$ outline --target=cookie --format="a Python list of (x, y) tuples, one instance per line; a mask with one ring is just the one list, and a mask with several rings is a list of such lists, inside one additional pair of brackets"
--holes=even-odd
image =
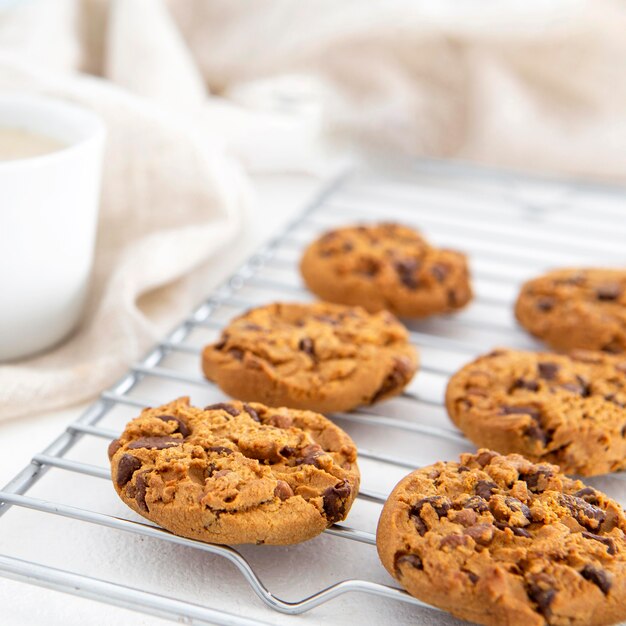
[(515, 453), (506, 457), (482, 448), (477, 454), (462, 454), (459, 462), (439, 462), (411, 473), (396, 486), (383, 508), (377, 531), (377, 545), (380, 558), (387, 571), (411, 594), (460, 618), (491, 626), (542, 626), (546, 624), (577, 626), (613, 624), (626, 618), (626, 517), (618, 503), (580, 481), (567, 478), (552, 464), (534, 464)]
[(188, 398), (181, 398), (161, 407), (145, 409), (140, 416), (129, 423), (119, 440), (113, 441), (109, 447), (113, 484), (120, 498), (137, 513), (178, 535), (216, 544), (293, 544), (313, 538), (334, 523), (345, 518), (358, 491), (359, 481), (356, 447), (348, 435), (323, 416), (312, 412), (270, 408), (261, 404), (235, 402), (215, 404), (202, 409), (190, 406)]
[(324, 303), (304, 304), (275, 303), (251, 310), (231, 321), (217, 342), (203, 349), (202, 368), (207, 378), (215, 382), (230, 396), (246, 401), (255, 400), (274, 406), (281, 405), (324, 412), (347, 411), (359, 405), (371, 404), (400, 393), (412, 378), (417, 368), (417, 353), (409, 343), (407, 330), (389, 313), (369, 314), (362, 309)]
[(520, 324), (532, 334), (556, 350), (568, 351), (575, 348), (605, 351), (611, 353), (621, 353), (626, 351), (626, 270), (596, 269), (563, 269), (553, 271), (525, 283), (522, 287), (515, 306), (515, 314)]
[(456, 251), (433, 248), (417, 231), (393, 223), (367, 226), (353, 226), (330, 231), (312, 243), (305, 251), (300, 264), (301, 273), (308, 288), (323, 300), (347, 305), (359, 305), (371, 312), (388, 310), (399, 316), (409, 318), (423, 318), (431, 315), (452, 312), (465, 306), (472, 298), (466, 256)]
[(451, 419), (477, 445), (493, 448), (503, 453), (517, 452), (532, 460), (556, 463), (567, 473), (593, 475), (624, 469), (626, 465), (626, 358), (599, 352), (575, 351), (570, 356), (507, 350), (497, 350), (466, 365), (450, 379), (446, 393), (446, 406)]

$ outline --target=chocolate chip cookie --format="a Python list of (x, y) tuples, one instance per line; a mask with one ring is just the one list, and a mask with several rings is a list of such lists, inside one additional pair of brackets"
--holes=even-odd
[(393, 223), (366, 226), (353, 226), (330, 231), (312, 243), (306, 250), (301, 261), (301, 273), (308, 288), (323, 300), (348, 305), (359, 305), (371, 312), (386, 310), (405, 318), (423, 318), (434, 314), (452, 312), (465, 306), (472, 298), (466, 256), (456, 251), (433, 248), (417, 231)]
[(522, 287), (515, 306), (515, 313), (518, 320), (525, 329), (555, 349), (566, 351), (577, 348), (619, 353), (626, 351), (626, 270), (596, 269), (560, 269), (526, 282)]
[(334, 523), (345, 518), (358, 491), (359, 483), (356, 448), (349, 436), (324, 417), (312, 412), (270, 408), (261, 404), (234, 402), (216, 404), (202, 409), (190, 406), (188, 398), (181, 398), (162, 407), (146, 409), (127, 426), (119, 440), (113, 441), (109, 447), (113, 484), (119, 496), (132, 510), (176, 534), (206, 542), (222, 544), (292, 544), (312, 538)]
[(505, 453), (518, 452), (535, 461), (546, 461), (559, 464), (566, 473), (593, 475), (624, 469), (626, 465), (626, 356), (609, 355), (601, 352), (575, 351), (569, 356), (506, 350), (497, 350), (466, 365), (450, 379), (446, 394), (446, 405), (450, 417), (473, 442)]
[(460, 618), (491, 626), (542, 626), (546, 624), (580, 626), (612, 624), (626, 619), (626, 517), (618, 503), (580, 481), (567, 478), (552, 464), (534, 464), (515, 453), (506, 457), (482, 448), (476, 455), (464, 453), (459, 462), (439, 462), (411, 473), (396, 486), (383, 509), (377, 531), (378, 552), (384, 566), (411, 594)]
[(417, 368), (417, 353), (409, 343), (406, 329), (388, 312), (370, 314), (362, 309), (324, 303), (304, 304), (275, 303), (251, 310), (231, 321), (217, 342), (206, 347), (203, 352), (202, 367), (207, 378), (217, 383), (227, 394), (242, 400), (257, 400), (273, 406), (281, 405), (324, 412), (347, 411), (359, 405), (370, 404), (397, 394), (409, 383)]

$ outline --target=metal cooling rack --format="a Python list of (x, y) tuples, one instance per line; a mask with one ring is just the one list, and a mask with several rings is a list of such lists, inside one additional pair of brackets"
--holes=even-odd
[[(254, 256), (44, 450), (0, 492), (0, 536), (8, 537), (23, 525), (63, 538), (67, 532), (59, 520), (73, 521), (68, 547), (82, 540), (103, 564), (108, 556), (97, 551), (106, 534), (107, 549), (120, 544), (147, 560), (165, 552), (174, 577), (165, 594), (152, 580), (125, 580), (122, 567), (114, 578), (68, 568), (63, 557), (56, 564), (36, 560), (37, 538), (32, 549), (0, 543), (0, 573), (12, 578), (188, 623), (236, 624), (295, 623), (297, 613), (301, 623), (407, 623), (456, 624), (453, 618), (407, 595), (386, 573), (376, 559), (374, 530), (381, 506), (397, 479), (418, 466), (474, 448), (449, 421), (441, 404), (447, 377), (463, 363), (499, 344), (536, 350), (539, 346), (516, 326), (511, 307), (521, 281), (552, 266), (626, 265), (623, 241), (626, 233), (624, 189), (569, 181), (541, 179), (455, 163), (422, 161), (392, 173), (355, 171), (334, 182), (284, 232)], [(357, 442), (364, 483), (348, 521), (328, 529), (322, 537), (292, 548), (246, 547), (237, 550), (177, 537), (132, 514), (111, 493), (105, 446), (142, 407), (158, 405), (180, 395), (191, 395), (195, 404), (215, 402), (221, 393), (198, 373), (201, 347), (212, 339), (229, 318), (247, 308), (274, 300), (310, 300), (297, 275), (297, 263), (303, 246), (325, 229), (353, 221), (398, 221), (418, 227), (434, 244), (465, 250), (470, 256), (476, 296), (472, 305), (460, 313), (409, 324), (411, 341), (421, 349), (421, 370), (404, 395), (378, 405), (332, 416)], [(194, 601), (184, 592), (185, 578), (178, 573), (179, 560), (195, 560), (197, 569), (210, 578), (205, 603)], [(589, 480), (623, 501), (626, 483), (620, 474)], [(219, 585), (229, 562), (235, 569), (227, 580), (235, 601), (224, 607)], [(36, 515), (36, 520), (22, 519), (26, 512)], [(285, 568), (288, 580), (275, 575)]]

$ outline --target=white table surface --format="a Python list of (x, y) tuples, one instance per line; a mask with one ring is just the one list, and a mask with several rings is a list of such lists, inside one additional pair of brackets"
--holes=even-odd
[[(5, 626), (97, 626), (114, 624), (118, 626), (139, 626), (167, 624), (171, 622), (111, 606), (11, 580), (0, 578), (0, 625)], [(255, 177), (254, 184), (257, 194), (257, 203), (247, 218), (244, 232), (238, 245), (222, 256), (219, 268), (211, 278), (216, 286), (231, 274), (249, 255), (274, 234), (312, 198), (320, 186), (319, 178), (301, 175), (266, 175)], [(31, 416), (0, 424), (0, 485), (4, 485), (71, 422), (75, 420), (87, 406), (87, 404), (61, 411)]]

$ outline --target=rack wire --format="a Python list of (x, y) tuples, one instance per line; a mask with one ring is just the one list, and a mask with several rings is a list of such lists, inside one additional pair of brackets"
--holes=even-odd
[[(409, 470), (441, 458), (455, 458), (459, 452), (475, 449), (446, 417), (442, 402), (447, 377), (463, 363), (499, 344), (536, 350), (540, 346), (517, 327), (512, 315), (512, 304), (521, 281), (552, 266), (626, 265), (623, 239), (626, 234), (624, 189), (574, 181), (543, 179), (457, 163), (421, 161), (394, 172), (352, 171), (336, 180), (278, 236), (255, 255), (132, 368), (0, 491), (0, 535), (6, 536), (23, 523), (17, 512), (36, 511), (38, 529), (58, 528), (55, 520), (68, 519), (90, 529), (88, 537), (96, 546), (106, 529), (115, 532), (107, 545), (118, 545), (126, 535), (134, 543), (151, 540), (143, 550), (159, 552), (166, 543), (172, 561), (212, 556), (216, 577), (223, 576), (220, 564), (230, 563), (237, 570), (230, 611), (219, 604), (219, 593), (207, 593), (207, 603), (196, 603), (181, 591), (185, 581), (177, 578), (176, 595), (142, 586), (39, 561), (0, 544), (0, 575), (184, 622), (241, 625), (276, 622), (279, 615), (310, 614), (312, 623), (342, 623), (362, 610), (368, 614), (368, 623), (453, 623), (450, 617), (403, 592), (376, 561), (374, 528), (381, 507), (394, 483)], [(421, 350), (421, 370), (409, 389), (397, 398), (378, 405), (331, 416), (356, 439), (364, 482), (349, 520), (328, 529), (323, 538), (273, 552), (267, 547), (237, 550), (178, 537), (138, 517), (111, 498), (105, 446), (142, 407), (158, 405), (182, 394), (204, 401), (217, 399), (221, 393), (199, 374), (199, 355), (204, 344), (212, 339), (230, 317), (250, 307), (274, 300), (310, 300), (296, 272), (302, 247), (325, 229), (347, 223), (379, 220), (403, 222), (417, 227), (437, 245), (465, 250), (470, 256), (476, 294), (473, 304), (460, 313), (409, 324), (410, 340)], [(278, 582), (282, 595), (265, 582), (277, 569), (294, 567), (294, 549), (300, 559), (321, 563), (327, 578), (336, 575), (328, 560), (333, 554), (343, 555), (352, 575), (326, 584), (314, 576), (308, 585)], [(625, 497), (623, 475), (613, 474), (590, 481), (620, 499)], [(105, 489), (107, 495), (95, 499), (91, 494)], [(271, 557), (258, 559), (258, 551), (269, 551)], [(66, 488), (78, 482), (89, 487)]]

